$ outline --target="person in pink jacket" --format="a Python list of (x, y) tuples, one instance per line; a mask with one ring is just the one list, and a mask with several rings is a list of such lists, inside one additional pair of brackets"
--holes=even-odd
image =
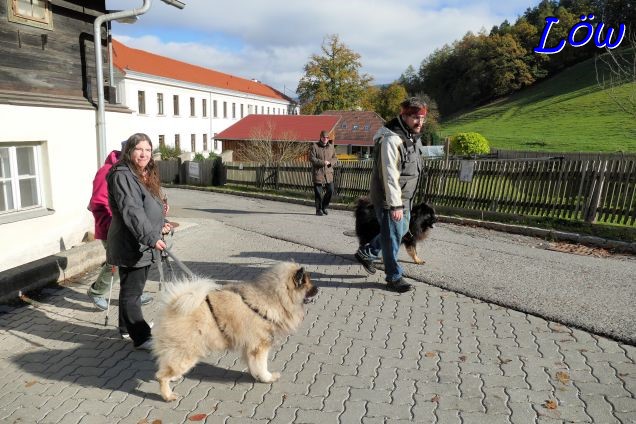
[[(120, 159), (121, 151), (114, 150), (109, 153), (104, 164), (97, 172), (94, 178), (92, 195), (87, 209), (91, 211), (94, 217), (95, 226), (94, 231), (95, 235), (95, 239), (101, 240), (105, 250), (107, 246), (107, 237), (112, 218), (112, 214), (110, 208), (108, 200), (108, 187), (106, 177), (111, 168)], [(106, 310), (108, 306), (106, 298), (110, 289), (111, 279), (111, 265), (104, 263), (96, 280), (89, 288), (87, 293), (97, 308), (101, 310)], [(142, 305), (146, 305), (152, 302), (152, 297), (144, 293), (141, 297), (141, 301)], [(119, 277), (117, 269), (112, 277), (113, 284), (119, 282)], [(125, 143), (126, 142), (122, 142), (122, 150)], [(126, 338), (125, 334), (121, 335)]]

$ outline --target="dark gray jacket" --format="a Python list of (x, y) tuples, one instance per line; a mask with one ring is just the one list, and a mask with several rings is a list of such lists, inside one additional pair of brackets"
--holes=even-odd
[(155, 244), (161, 237), (161, 232), (164, 224), (163, 205), (162, 201), (151, 194), (126, 164), (120, 163), (112, 168), (107, 177), (108, 185), (108, 199), (112, 214), (112, 221), (108, 231), (107, 248), (107, 262), (112, 265), (131, 267), (141, 267), (149, 265), (159, 259), (160, 252), (154, 249)]

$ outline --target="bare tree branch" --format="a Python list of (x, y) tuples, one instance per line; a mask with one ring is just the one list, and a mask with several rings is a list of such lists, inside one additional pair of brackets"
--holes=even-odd
[[(625, 113), (636, 118), (636, 32), (633, 31), (628, 33), (624, 40), (629, 45), (615, 50), (605, 48), (605, 53), (596, 56), (595, 61), (596, 78), (599, 85), (613, 102)], [(626, 84), (633, 84), (631, 90), (627, 96), (621, 91), (619, 95), (619, 88)]]
[(251, 132), (250, 138), (244, 142), (238, 150), (238, 157), (241, 161), (275, 163), (297, 161), (306, 157), (309, 147), (308, 143), (296, 141), (298, 138), (296, 134), (290, 131), (285, 131), (276, 137), (275, 124), (270, 120), (263, 126), (254, 128)]

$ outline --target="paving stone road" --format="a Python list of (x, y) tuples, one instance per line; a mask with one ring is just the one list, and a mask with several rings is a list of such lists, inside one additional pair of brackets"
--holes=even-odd
[[(385, 290), (380, 272), (369, 278), (359, 265), (341, 256), (207, 218), (174, 216), (180, 226), (175, 234), (173, 252), (195, 272), (223, 282), (250, 279), (275, 261), (292, 259), (306, 266), (321, 291), (314, 303), (308, 305), (306, 318), (299, 331), (282, 342), (272, 354), (269, 369), (282, 372), (281, 380), (273, 384), (255, 383), (236, 353), (214, 354), (199, 364), (174, 387), (182, 397), (174, 403), (163, 403), (154, 380), (155, 365), (150, 353), (133, 350), (130, 342), (118, 338), (116, 309), (111, 310), (109, 326), (104, 326), (104, 314), (97, 311), (84, 293), (97, 274), (90, 272), (63, 286), (48, 287), (22, 305), (0, 306), (0, 423), (323, 423), (519, 423), (636, 423), (636, 347), (418, 282), (415, 291), (400, 295)], [(154, 268), (147, 289), (159, 295), (158, 272)], [(149, 320), (158, 310), (157, 301), (143, 310)], [(295, 232), (292, 224), (283, 231)]]

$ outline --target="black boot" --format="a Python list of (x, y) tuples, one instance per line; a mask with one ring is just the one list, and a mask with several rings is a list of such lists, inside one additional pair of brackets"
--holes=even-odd
[(398, 292), (399, 293), (403, 293), (412, 290), (413, 286), (404, 280), (404, 278), (400, 278), (399, 280), (390, 282), (387, 283), (387, 288), (392, 291)]

